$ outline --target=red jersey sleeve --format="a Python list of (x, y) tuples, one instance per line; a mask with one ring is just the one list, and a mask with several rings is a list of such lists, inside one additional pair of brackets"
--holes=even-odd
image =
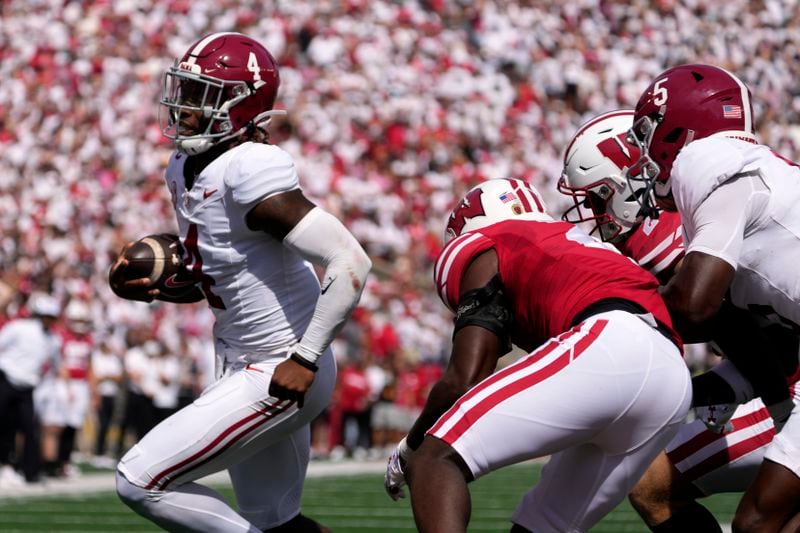
[(662, 212), (658, 219), (646, 218), (629, 238), (618, 247), (623, 254), (635, 260), (640, 266), (659, 278), (662, 282), (668, 280), (674, 273), (675, 268), (684, 255), (684, 246), (682, 234), (682, 229), (678, 213)]
[(455, 311), (459, 301), (461, 280), (468, 266), (477, 255), (493, 247), (493, 241), (479, 232), (468, 232), (450, 241), (440, 253), (434, 268), (434, 283), (441, 300), (451, 311)]

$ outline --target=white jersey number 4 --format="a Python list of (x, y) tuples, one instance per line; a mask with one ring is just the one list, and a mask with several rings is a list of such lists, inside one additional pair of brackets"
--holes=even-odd
[(261, 78), (260, 73), (260, 67), (255, 54), (256, 53), (250, 52), (248, 57), (247, 66), (247, 70), (253, 73), (253, 78), (255, 87), (257, 88), (264, 84)]

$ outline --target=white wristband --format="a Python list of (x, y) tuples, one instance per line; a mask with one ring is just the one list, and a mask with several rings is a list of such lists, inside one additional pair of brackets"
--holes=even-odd
[(407, 441), (407, 437), (405, 437), (398, 443), (398, 453), (400, 457), (403, 461), (407, 461), (413, 450), (408, 446)]

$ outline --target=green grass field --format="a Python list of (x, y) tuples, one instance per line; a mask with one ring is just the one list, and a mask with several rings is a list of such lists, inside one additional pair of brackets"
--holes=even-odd
[[(360, 475), (311, 478), (307, 480), (303, 501), (304, 512), (332, 528), (334, 532), (383, 533), (390, 531), (414, 531), (414, 526), (408, 501), (392, 502), (383, 491), (381, 474)], [(40, 531), (123, 532), (159, 531), (156, 527), (128, 510), (111, 492), (71, 497), (39, 497), (26, 500), (0, 500), (0, 531), (7, 533), (18, 531)], [(470, 531), (503, 532), (509, 529), (508, 519), (519, 498), (537, 479), (541, 465), (528, 464), (504, 469), (483, 478), (472, 485), (473, 509)], [(648, 531), (626, 501), (591, 531), (612, 533)], [(739, 499), (738, 493), (707, 498), (704, 502), (721, 522), (729, 524)], [(233, 502), (232, 490), (221, 488), (224, 496)]]

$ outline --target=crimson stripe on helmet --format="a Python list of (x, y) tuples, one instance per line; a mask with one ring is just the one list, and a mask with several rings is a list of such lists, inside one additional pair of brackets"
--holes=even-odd
[[(545, 210), (542, 202), (538, 195), (529, 184), (523, 181), (515, 179), (511, 179), (513, 189), (518, 195), (523, 204), (526, 212), (544, 212)], [(537, 209), (533, 210), (531, 204), (535, 204)]]
[(585, 131), (599, 122), (608, 118), (627, 115), (634, 117), (634, 110), (618, 110), (616, 111), (612, 111), (601, 115), (593, 119), (581, 126), (568, 145), (564, 153), (564, 163), (566, 164), (567, 157), (574, 143)]
[(189, 52), (189, 56), (186, 62), (190, 64), (195, 64), (196, 58), (203, 50), (209, 43), (218, 38), (225, 35), (241, 35), (237, 32), (220, 32), (209, 35), (204, 38)]
[(752, 130), (752, 125), (751, 104), (749, 96), (749, 92), (745, 84), (735, 75), (726, 69), (719, 68), (728, 74), (736, 83), (739, 87), (741, 96), (744, 120), (744, 131), (749, 132)]
[(523, 206), (524, 212), (531, 212), (531, 205), (526, 193), (519, 184), (517, 180), (511, 180), (513, 189), (517, 194)]
[(522, 182), (522, 188), (529, 193), (537, 207), (538, 211), (545, 212), (544, 205), (539, 195), (533, 188), (531, 185), (525, 182)]

